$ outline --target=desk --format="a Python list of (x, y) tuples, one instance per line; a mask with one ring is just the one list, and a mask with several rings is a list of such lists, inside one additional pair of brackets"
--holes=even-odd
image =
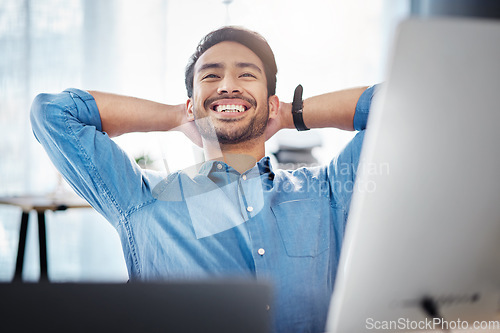
[(16, 262), (16, 267), (14, 277), (14, 281), (21, 281), (24, 261), (24, 256), (30, 211), (36, 211), (38, 223), (39, 248), (40, 256), (40, 281), (48, 281), (48, 272), (46, 238), (45, 211), (60, 211), (72, 208), (90, 208), (89, 204), (82, 199), (71, 193), (61, 193), (56, 195), (35, 195), (4, 197), (0, 197), (0, 204), (16, 206), (22, 208), (21, 224), (20, 228), (18, 250)]

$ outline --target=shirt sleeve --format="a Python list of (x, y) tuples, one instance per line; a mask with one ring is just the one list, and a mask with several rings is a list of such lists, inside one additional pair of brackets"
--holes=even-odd
[(355, 180), (362, 146), (367, 122), (372, 99), (376, 91), (377, 85), (367, 88), (361, 95), (357, 103), (353, 123), (354, 129), (360, 131), (347, 145), (337, 157), (332, 160), (328, 167), (328, 176), (332, 191), (332, 204), (342, 208), (345, 213), (342, 222), (346, 222), (352, 195), (355, 188)]
[(354, 129), (358, 131), (364, 130), (366, 127), (369, 111), (371, 105), (372, 99), (378, 86), (375, 85), (368, 88), (363, 92), (358, 101), (356, 107), (353, 123)]
[(127, 213), (151, 198), (148, 181), (137, 164), (102, 130), (100, 115), (94, 99), (89, 93), (76, 89), (69, 89), (59, 94), (41, 94), (36, 97), (31, 108), (31, 121), (33, 132), (48, 154), (53, 163), (76, 192), (85, 199), (116, 227)]

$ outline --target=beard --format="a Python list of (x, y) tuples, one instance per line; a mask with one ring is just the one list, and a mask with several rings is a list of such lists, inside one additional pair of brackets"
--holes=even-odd
[(261, 136), (264, 133), (267, 126), (269, 112), (269, 108), (267, 106), (265, 112), (261, 112), (256, 114), (251, 120), (248, 126), (242, 126), (236, 123), (239, 121), (230, 119), (224, 120), (220, 120), (227, 124), (219, 127), (215, 125), (214, 126), (217, 137), (220, 144), (237, 144), (248, 141)]
[[(239, 124), (244, 121), (237, 119), (218, 119), (216, 123), (210, 121), (209, 117), (199, 118), (195, 108), (193, 111), (195, 117), (198, 130), (203, 138), (210, 141), (216, 140), (221, 144), (225, 145), (230, 144), (237, 144), (249, 141), (263, 135), (267, 126), (269, 115), (269, 107), (267, 104), (264, 112), (260, 111), (256, 112), (255, 116), (251, 119), (249, 124)], [(252, 103), (255, 107), (256, 104), (253, 100)]]

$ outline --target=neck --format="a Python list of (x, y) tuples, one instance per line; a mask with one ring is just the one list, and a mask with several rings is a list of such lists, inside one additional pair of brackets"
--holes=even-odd
[(216, 160), (223, 161), (240, 173), (242, 173), (252, 168), (256, 163), (258, 161), (265, 156), (265, 148), (264, 141), (258, 139), (257, 137), (256, 139), (237, 144), (229, 144), (221, 145), (217, 142), (203, 140), (203, 146), (206, 160)]

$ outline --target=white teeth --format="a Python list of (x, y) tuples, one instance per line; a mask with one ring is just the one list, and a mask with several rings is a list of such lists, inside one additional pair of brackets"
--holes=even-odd
[(245, 107), (242, 105), (218, 105), (215, 107), (215, 111), (218, 112), (243, 112), (245, 111)]

